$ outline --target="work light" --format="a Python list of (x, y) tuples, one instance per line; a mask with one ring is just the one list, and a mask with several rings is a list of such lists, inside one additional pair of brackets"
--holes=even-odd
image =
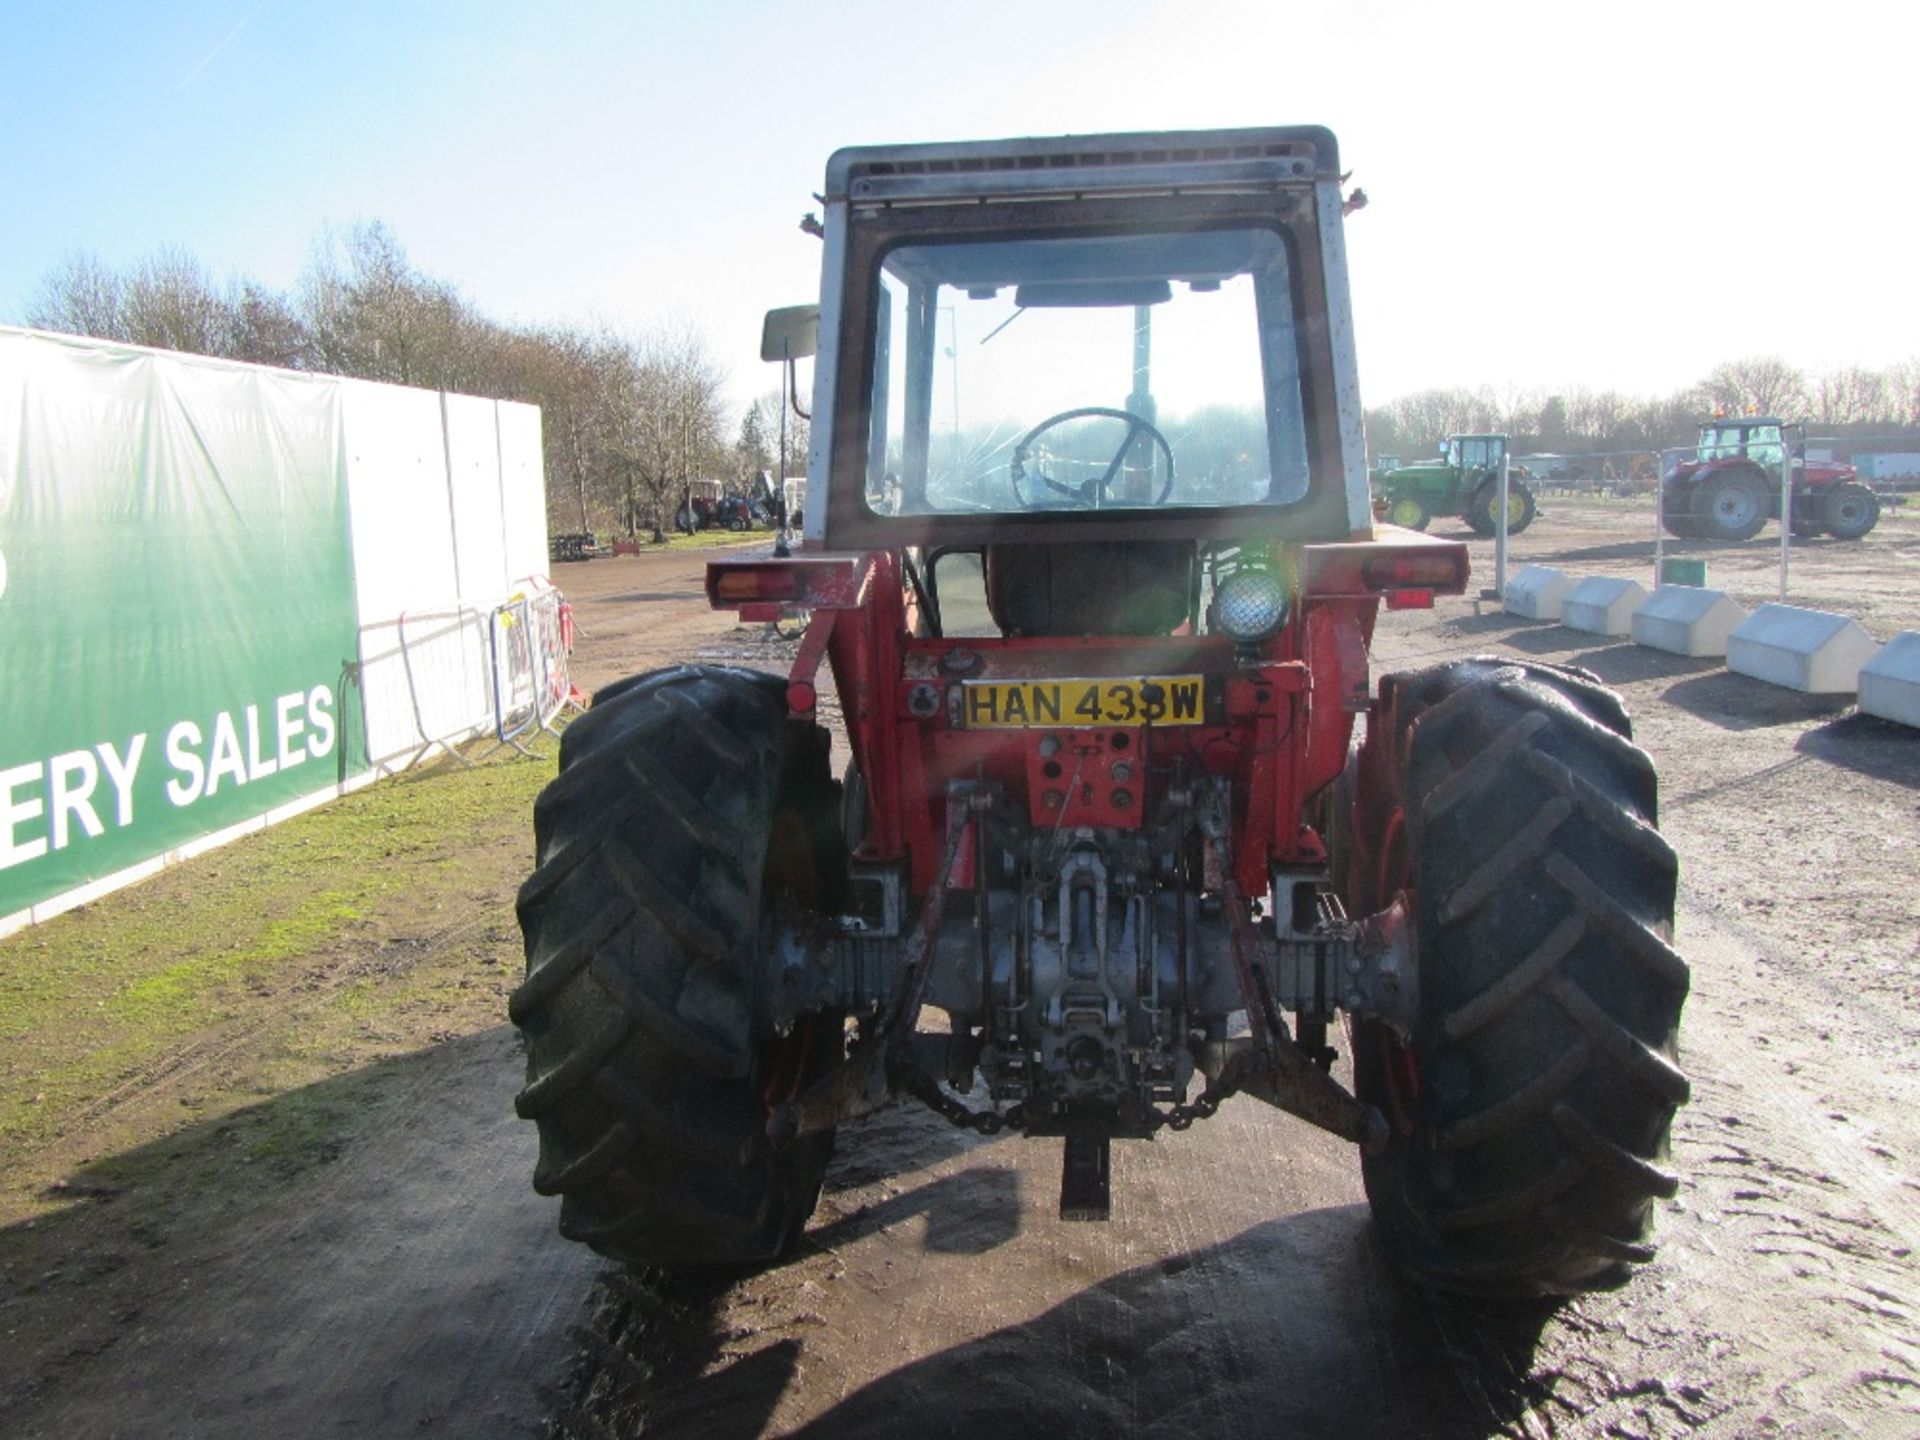
[(1214, 597), (1214, 628), (1240, 644), (1252, 644), (1266, 639), (1278, 631), (1287, 617), (1289, 599), (1279, 574), (1264, 568), (1239, 569), (1219, 584)]

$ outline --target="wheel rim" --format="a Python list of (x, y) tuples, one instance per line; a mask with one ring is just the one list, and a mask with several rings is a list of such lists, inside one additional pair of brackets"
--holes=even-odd
[[(1396, 1133), (1409, 1136), (1414, 1128), (1419, 1086), (1419, 1067), (1415, 1054), (1388, 1025), (1375, 1022), (1381, 1049), (1380, 1076), (1384, 1090), (1382, 1110)], [(1383, 827), (1375, 894), (1383, 903), (1397, 894), (1407, 894), (1411, 902), (1405, 807), (1395, 808)]]
[(818, 1013), (801, 1017), (787, 1036), (765, 1042), (761, 1045), (762, 1099), (769, 1114), (785, 1104), (798, 1098), (809, 1080), (810, 1060), (815, 1052), (818, 1028), (826, 1018)]
[(1406, 498), (1395, 502), (1390, 511), (1390, 517), (1393, 523), (1408, 528), (1418, 528), (1423, 512), (1423, 506), (1417, 501)]
[(1835, 520), (1838, 525), (1849, 528), (1861, 524), (1865, 516), (1865, 506), (1856, 500), (1848, 499), (1842, 501), (1836, 508)]
[[(819, 902), (819, 876), (811, 836), (799, 811), (781, 807), (773, 816), (763, 868), (761, 891), (763, 937), (770, 932), (771, 916), (787, 907), (812, 908)], [(760, 1047), (761, 1097), (769, 1113), (797, 1097), (808, 1079), (808, 1060), (814, 1048), (816, 1013), (799, 1017), (786, 1035), (765, 1039)]]
[(1743, 487), (1729, 487), (1718, 492), (1714, 497), (1713, 512), (1715, 518), (1727, 528), (1739, 528), (1752, 523), (1758, 515), (1759, 503), (1755, 496)]

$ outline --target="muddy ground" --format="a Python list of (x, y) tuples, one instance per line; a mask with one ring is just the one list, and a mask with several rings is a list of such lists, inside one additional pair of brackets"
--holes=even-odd
[[(1386, 1274), (1370, 1235), (1355, 1157), (1341, 1144), (1241, 1098), (1186, 1134), (1116, 1147), (1112, 1223), (1057, 1222), (1058, 1141), (974, 1138), (908, 1107), (844, 1132), (820, 1211), (795, 1262), (728, 1286), (617, 1274), (553, 1234), (554, 1204), (531, 1195), (532, 1133), (509, 1112), (520, 1063), (509, 1031), (481, 1020), (214, 1119), (175, 1103), (194, 1067), (150, 1067), (138, 1087), (143, 1127), (120, 1126), (8, 1161), (57, 1187), (0, 1232), (0, 1429), (23, 1435), (963, 1435), (1909, 1435), (1920, 1432), (1920, 1046), (1913, 1004), (1920, 967), (1920, 735), (1688, 661), (1508, 618), (1467, 598), (1384, 618), (1374, 660), (1380, 671), (1482, 650), (1584, 664), (1624, 691), (1663, 777), (1663, 823), (1683, 863), (1679, 945), (1695, 967), (1682, 1044), (1695, 1095), (1675, 1129), (1682, 1194), (1662, 1215), (1663, 1254), (1625, 1290), (1556, 1308), (1491, 1309), (1412, 1294)], [(705, 609), (698, 556), (666, 554), (565, 566), (559, 578), (578, 603), (582, 685), (696, 656), (778, 667), (784, 647)], [(1879, 637), (1920, 625), (1920, 522), (1895, 515), (1862, 544), (1796, 547), (1791, 599), (1855, 613)], [(1550, 499), (1513, 556), (1645, 579), (1653, 548), (1644, 507)], [(1748, 545), (1707, 552), (1711, 580), (1750, 604), (1774, 595), (1772, 531)], [(472, 899), (495, 929), (527, 854), (477, 834)], [(298, 1163), (239, 1167), (234, 1148), (296, 1106), (310, 1146)], [(378, 953), (394, 939), (374, 927), (331, 944)], [(510, 925), (474, 954), (478, 966), (511, 949)], [(0, 976), (28, 956), (17, 936), (0, 944)], [(1475, 543), (1476, 583), (1491, 577), (1490, 547)]]

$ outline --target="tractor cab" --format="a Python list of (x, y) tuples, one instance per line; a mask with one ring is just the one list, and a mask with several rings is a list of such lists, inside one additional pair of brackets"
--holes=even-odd
[(1507, 453), (1507, 439), (1506, 435), (1483, 434), (1479, 435), (1453, 435), (1443, 441), (1440, 450), (1441, 461), (1450, 467), (1496, 473)]
[(1738, 419), (1719, 418), (1703, 423), (1699, 429), (1697, 459), (1703, 462), (1738, 458), (1749, 460), (1778, 474), (1783, 455), (1790, 452), (1797, 465), (1804, 455), (1805, 427), (1801, 424), (1790, 424), (1773, 417), (1743, 417)]
[(1262, 542), (1346, 541), (1369, 533), (1341, 245), (1324, 218), (1340, 201), (1325, 131), (1229, 132), (1211, 153), (1078, 140), (1062, 151), (1028, 141), (976, 147), (908, 147), (843, 150), (830, 161), (811, 482), (806, 534), (809, 550), (899, 552), (910, 577), (916, 633), (1015, 637), (1199, 633), (1212, 584)]

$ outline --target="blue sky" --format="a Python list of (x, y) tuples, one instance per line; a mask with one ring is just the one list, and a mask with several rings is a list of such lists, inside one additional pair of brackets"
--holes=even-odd
[(1426, 385), (1675, 387), (1731, 355), (1772, 350), (1815, 367), (1920, 356), (1920, 284), (1914, 283), (1913, 91), (1920, 7), (1858, 4), (1455, 4), (983, 0), (957, 7), (898, 3), (486, 4), (206, 0), (88, 5), (0, 1), (0, 318), (14, 318), (40, 278), (75, 247), (122, 266), (164, 243), (184, 246), (215, 270), (292, 285), (321, 226), (378, 217), (393, 226), (423, 270), (453, 280), (484, 310), (504, 320), (691, 321), (705, 332), (741, 399), (772, 383), (755, 358), (760, 311), (812, 297), (819, 249), (796, 228), (830, 151), (841, 144), (1099, 130), (1304, 122), (1331, 124), (1373, 204), (1349, 223), (1364, 389), (1371, 402)]

